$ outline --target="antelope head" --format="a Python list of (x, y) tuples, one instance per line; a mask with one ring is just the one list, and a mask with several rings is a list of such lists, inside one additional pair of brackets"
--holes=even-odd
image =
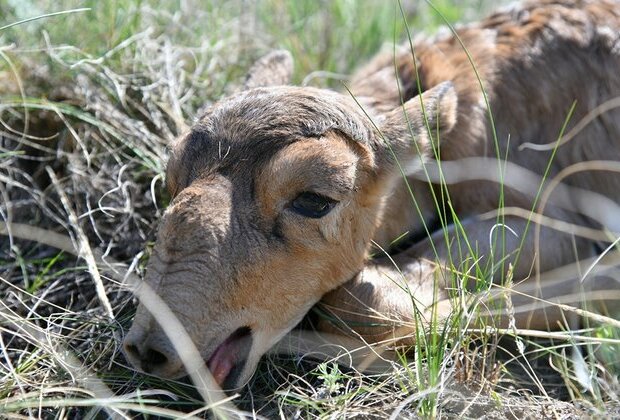
[[(292, 64), (289, 53), (275, 52), (260, 60), (251, 70), (245, 90), (212, 105), (193, 127), (173, 145), (167, 169), (167, 187), (173, 199), (163, 217), (145, 279), (181, 321), (219, 385), (227, 389), (242, 387), (253, 373), (261, 356), (295, 325), (323, 295), (346, 282), (363, 269), (376, 227), (380, 222), (384, 203), (394, 182), (402, 176), (398, 166), (419, 167), (432, 146), (426, 125), (446, 131), (453, 127), (456, 116), (456, 95), (451, 83), (440, 84), (386, 114), (373, 116), (373, 121), (351, 96), (317, 88), (288, 86)], [(142, 303), (124, 342), (125, 354), (135, 367), (162, 377), (177, 378), (187, 373), (171, 341)]]

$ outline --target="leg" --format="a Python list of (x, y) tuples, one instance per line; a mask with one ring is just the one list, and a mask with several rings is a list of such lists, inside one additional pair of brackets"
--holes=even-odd
[[(477, 291), (476, 281), (461, 281), (469, 275), (476, 277), (476, 270), (465, 273), (463, 261), (477, 261), (478, 267), (487, 267), (491, 248), (490, 233), (494, 231), (495, 220), (482, 221), (472, 219), (463, 223), (471, 249), (476, 250), (473, 256), (462, 242), (456, 241), (454, 228), (448, 231), (448, 241), (442, 231), (391, 259), (382, 258), (369, 264), (359, 275), (341, 287), (327, 294), (321, 302), (327, 314), (340, 322), (322, 321), (318, 328), (331, 332), (348, 327), (368, 341), (374, 342), (391, 338), (402, 333), (401, 325), (411, 334), (416, 311), (425, 328), (431, 320), (434, 310), (439, 321), (447, 317), (459, 302), (448, 294), (456, 296), (464, 287)], [(535, 247), (534, 225), (530, 227), (517, 262), (513, 261), (526, 225), (526, 220), (506, 217), (505, 223), (518, 235), (506, 232), (504, 246), (497, 242), (494, 248), (495, 268), (499, 267), (503, 248), (508, 258), (504, 266), (507, 271), (509, 262), (514, 263), (512, 279), (514, 293), (509, 293), (513, 311), (500, 310), (497, 314), (488, 308), (490, 301), (499, 298), (502, 308), (507, 300), (505, 289), (496, 286), (473, 295), (465, 304), (470, 305), (476, 298), (479, 303), (476, 315), (487, 325), (506, 327), (513, 318), (518, 328), (552, 329), (565, 319), (562, 309), (529, 297), (534, 296), (547, 301), (560, 301), (567, 298), (566, 305), (578, 306), (583, 299), (578, 264), (568, 265), (577, 259), (591, 256), (590, 244), (586, 241), (549, 228), (542, 228), (540, 234), (541, 247)], [(618, 288), (610, 276), (597, 276), (586, 285), (599, 294), (594, 300), (601, 300), (601, 291)], [(541, 272), (554, 267), (566, 266), (561, 269), (548, 272), (539, 279), (531, 274), (536, 249), (541, 249)], [(424, 257), (433, 259), (432, 240), (441, 264), (434, 264)], [(494, 283), (503, 275), (496, 271)], [(618, 305), (618, 296), (608, 301)], [(398, 341), (411, 342), (410, 338)]]
[(411, 337), (402, 337), (411, 334), (417, 315), (429, 323), (433, 306), (436, 302), (440, 302), (436, 307), (441, 318), (447, 316), (451, 310), (450, 303), (443, 287), (435, 287), (438, 270), (438, 266), (433, 262), (422, 259), (407, 262), (406, 271), (402, 272), (394, 265), (388, 262), (372, 263), (350, 281), (324, 296), (320, 304), (325, 316), (320, 320), (319, 327), (321, 331), (332, 333), (341, 333), (358, 335), (367, 342), (374, 343), (386, 340), (394, 340), (400, 343), (410, 343), (414, 341)]

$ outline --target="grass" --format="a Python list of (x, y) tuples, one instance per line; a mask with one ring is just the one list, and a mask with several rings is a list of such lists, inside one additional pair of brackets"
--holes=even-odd
[[(199, 390), (187, 381), (164, 381), (130, 370), (120, 351), (120, 339), (129, 325), (134, 308), (125, 273), (143, 275), (158, 218), (169, 199), (162, 186), (166, 147), (207, 106), (239, 86), (248, 67), (257, 58), (276, 46), (289, 49), (296, 59), (295, 82), (341, 89), (341, 79), (382, 47), (421, 31), (433, 32), (441, 23), (475, 19), (493, 3), (486, 1), (435, 1), (432, 8), (424, 4), (367, 1), (297, 1), (161, 2), (158, 8), (139, 0), (38, 2), (9, 0), (0, 4), (0, 214), (14, 225), (18, 235), (0, 237), (0, 417), (63, 418), (107, 416), (202, 417), (209, 411)], [(384, 370), (360, 369), (348, 361), (356, 351), (329, 351), (267, 355), (251, 383), (231, 402), (250, 416), (295, 418), (334, 417), (471, 417), (491, 413), (500, 416), (601, 414), (619, 402), (620, 329), (597, 324), (583, 330), (568, 332), (569, 340), (534, 340), (511, 329), (477, 336), (465, 332), (469, 319), (459, 312), (446, 324), (436, 322), (409, 352), (385, 350), (374, 360)], [(488, 269), (454, 256), (454, 272), (474, 272), (481, 293), (490, 292)], [(583, 358), (570, 361), (571, 348), (582, 347)], [(89, 251), (86, 260), (75, 257), (76, 244)], [(452, 209), (441, 207), (441, 214), (459, 222)], [(295, 331), (290, 339), (304, 340), (304, 331)], [(20, 223), (40, 228), (18, 232)], [(504, 335), (518, 335), (517, 340), (505, 340)], [(472, 247), (461, 237), (463, 249)]]

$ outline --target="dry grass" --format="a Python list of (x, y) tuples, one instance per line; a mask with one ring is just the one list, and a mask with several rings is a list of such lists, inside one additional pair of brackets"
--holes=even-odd
[[(343, 74), (395, 36), (401, 40), (403, 23), (394, 7), (367, 2), (362, 9), (348, 2), (258, 2), (235, 1), (205, 5), (191, 2), (165, 3), (160, 7), (129, 1), (91, 3), (94, 10), (74, 12), (0, 29), (0, 213), (0, 416), (37, 418), (205, 416), (210, 411), (201, 392), (187, 381), (165, 381), (133, 372), (120, 352), (120, 341), (135, 309), (128, 279), (142, 275), (158, 218), (169, 199), (161, 186), (167, 144), (187, 127), (200, 109), (237, 87), (251, 61), (273, 46), (288, 46), (297, 58), (297, 81), (318, 67), (332, 74)], [(266, 357), (249, 386), (232, 399), (237, 414), (283, 418), (340, 417), (414, 418), (418, 415), (453, 417), (521, 418), (528, 416), (566, 418), (619, 413), (618, 329), (595, 327), (575, 334), (594, 338), (584, 342), (561, 339), (547, 342), (526, 339), (503, 340), (495, 333), (476, 339), (462, 332), (445, 338), (435, 350), (412, 349), (408, 356), (382, 350), (370, 371), (352, 361), (358, 352), (363, 361), (370, 349), (317, 345), (317, 339), (295, 330), (277, 352)], [(71, 10), (73, 3), (16, 2), (0, 3), (1, 27), (43, 13)], [(412, 24), (424, 20), (427, 27), (440, 20), (426, 8), (408, 7)], [(463, 11), (446, 2), (437, 2), (451, 18), (476, 16), (475, 1)], [(570, 348), (583, 345), (584, 362), (566, 363)], [(317, 78), (312, 83), (334, 86), (337, 80)], [(581, 368), (590, 379), (589, 389), (584, 389)]]

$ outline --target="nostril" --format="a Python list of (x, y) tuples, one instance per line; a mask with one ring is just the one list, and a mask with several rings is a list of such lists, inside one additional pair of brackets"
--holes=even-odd
[(134, 345), (130, 344), (125, 344), (124, 349), (126, 354), (131, 357), (138, 359), (140, 358), (140, 353), (138, 347)]
[(164, 335), (158, 332), (135, 330), (137, 331), (130, 331), (123, 343), (123, 350), (128, 362), (138, 370), (147, 373), (163, 377), (168, 377), (177, 375), (183, 366), (174, 347)]
[(148, 366), (155, 367), (163, 365), (167, 363), (168, 357), (164, 354), (156, 350), (150, 348), (146, 351), (142, 361), (143, 365)]
[(168, 363), (169, 359), (164, 353), (151, 347), (144, 348), (133, 344), (126, 343), (124, 347), (125, 352), (129, 359), (135, 366), (148, 373), (152, 373), (154, 369), (163, 367)]

